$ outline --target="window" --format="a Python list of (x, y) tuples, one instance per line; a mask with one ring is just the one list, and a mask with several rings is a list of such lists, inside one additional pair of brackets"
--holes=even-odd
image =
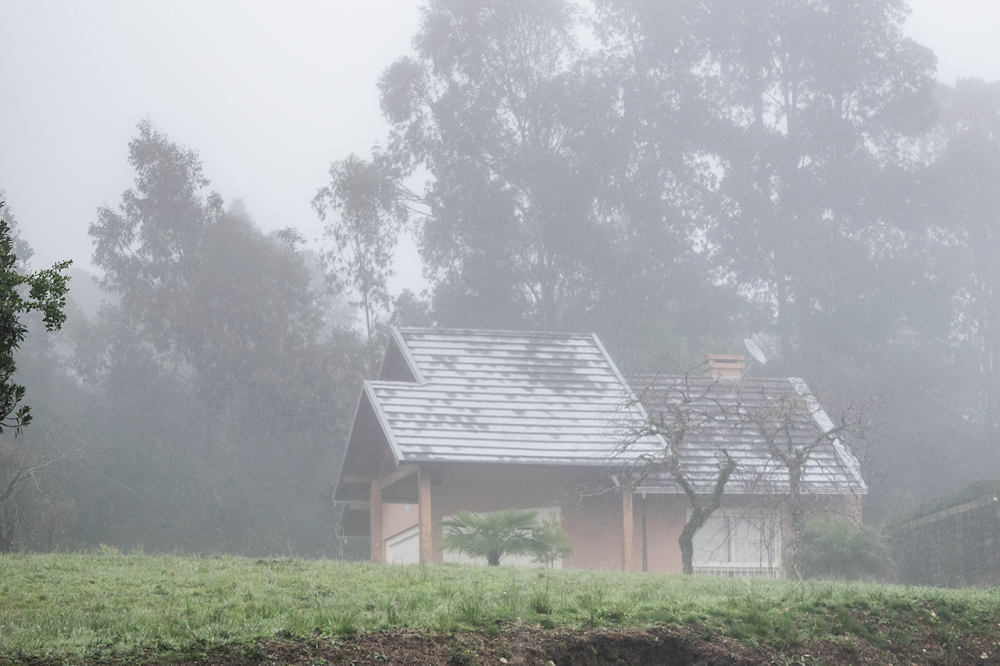
[(693, 556), (694, 572), (703, 575), (764, 577), (776, 577), (780, 574), (781, 526), (780, 518), (777, 513), (758, 511), (716, 510), (695, 535), (693, 541), (694, 551)]

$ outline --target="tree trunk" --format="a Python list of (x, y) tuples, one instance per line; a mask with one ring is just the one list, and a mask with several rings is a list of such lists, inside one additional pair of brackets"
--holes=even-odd
[(789, 551), (789, 563), (788, 568), (791, 575), (797, 580), (802, 580), (800, 561), (805, 530), (805, 511), (802, 505), (801, 484), (804, 462), (796, 456), (791, 456), (788, 463), (789, 479), (789, 499), (790, 503), (789, 514), (791, 522), (792, 542)]
[(683, 528), (678, 541), (682, 555), (682, 573), (687, 574), (693, 574), (693, 538), (696, 533), (705, 523), (713, 512), (719, 508), (724, 493), (724, 489), (731, 475), (736, 467), (736, 462), (724, 451), (725, 461), (720, 464), (720, 470), (707, 506), (703, 504), (704, 500), (697, 495), (694, 489), (687, 480), (680, 476), (679, 467), (675, 474), (675, 478), (685, 491), (692, 506), (692, 515)]

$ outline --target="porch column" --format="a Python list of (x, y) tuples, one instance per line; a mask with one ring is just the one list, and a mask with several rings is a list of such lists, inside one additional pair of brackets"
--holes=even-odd
[(630, 488), (624, 487), (622, 496), (623, 502), (623, 569), (626, 571), (633, 571), (633, 565), (634, 561), (633, 552), (633, 509), (632, 492)]
[(383, 562), (385, 558), (384, 553), (382, 527), (382, 492), (378, 479), (373, 479), (370, 483), (370, 496), (369, 507), (370, 511), (371, 557), (371, 562)]
[(419, 563), (428, 564), (432, 562), (434, 551), (432, 541), (431, 485), (431, 480), (429, 474), (422, 465), (417, 472), (419, 522), (418, 527), (419, 551)]

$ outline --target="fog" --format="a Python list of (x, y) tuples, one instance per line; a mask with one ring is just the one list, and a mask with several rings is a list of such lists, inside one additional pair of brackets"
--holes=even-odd
[[(410, 51), (410, 40), (419, 26), (418, 0), (374, 0), (362, 3), (295, 2), (279, 8), (263, 3), (216, 2), (210, 3), (51, 2), (42, 4), (4, 0), (0, 4), (5, 26), (0, 82), (5, 102), (0, 109), (0, 183), (35, 253), (36, 267), (67, 258), (90, 270), (91, 244), (85, 233), (97, 206), (114, 202), (133, 180), (125, 159), (136, 122), (147, 117), (178, 141), (199, 151), (213, 184), (226, 197), (241, 197), (265, 230), (295, 225), (313, 242), (320, 236), (320, 225), (309, 204), (332, 161), (352, 152), (365, 153), (376, 142), (384, 143), (388, 127), (379, 111), (376, 79), (391, 62)], [(1000, 80), (1000, 48), (992, 29), (1000, 18), (1000, 8), (983, 0), (916, 0), (904, 29), (908, 35), (933, 49), (938, 59), (938, 80), (952, 85), (959, 76)], [(405, 243), (398, 270), (411, 281), (420, 280), (417, 254)]]
[(467, 4), (434, 0), (425, 24), (418, 3), (382, 0), (363, 3), (0, 3), (5, 32), (0, 80), (0, 188), (33, 270), (70, 258), (74, 263), (65, 329), (48, 335), (35, 315), (16, 361), (35, 419), (20, 437), (0, 436), (0, 482), (37, 467), (39, 480), (0, 505), (0, 549), (119, 548), (345, 557), (331, 493), (362, 383), (377, 372), (389, 325), (594, 331), (624, 371), (661, 372), (694, 365), (705, 353), (743, 353), (745, 337), (765, 342), (771, 359), (754, 376), (805, 376), (825, 404), (879, 404), (861, 462), (870, 488), (865, 517), (876, 525), (927, 498), (1000, 473), (1000, 386), (995, 214), (1000, 184), (1000, 47), (990, 29), (1000, 18), (992, 3), (915, 1), (908, 19), (893, 0), (790, 13), (782, 3), (732, 3), (712, 14), (679, 4), (647, 12), (622, 1), (516, 3), (478, 0), (496, 10), (473, 16)]

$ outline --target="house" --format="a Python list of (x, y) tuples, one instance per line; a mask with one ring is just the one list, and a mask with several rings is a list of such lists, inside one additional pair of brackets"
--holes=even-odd
[[(455, 555), (437, 550), (442, 528), (434, 523), (463, 511), (486, 512), (509, 508), (532, 509), (561, 521), (575, 551), (556, 565), (576, 568), (681, 571), (678, 537), (689, 511), (684, 494), (664, 473), (645, 464), (661, 457), (668, 446), (663, 434), (650, 428), (651, 418), (642, 400), (667, 399), (673, 390), (664, 378), (637, 392), (625, 380), (595, 335), (561, 333), (393, 328), (378, 379), (364, 383), (333, 499), (344, 507), (341, 523), (345, 535), (371, 537), (371, 560), (406, 563), (456, 561)], [(700, 533), (697, 545), (705, 573), (748, 574), (777, 571), (778, 559), (747, 561), (752, 528), (739, 525), (752, 510), (763, 515), (772, 509), (750, 499), (780, 497), (782, 472), (766, 459), (766, 448), (747, 428), (733, 423), (712, 432), (703, 427), (683, 450), (683, 463), (700, 485), (709, 478), (723, 442), (743, 463), (720, 517)], [(854, 460), (848, 451), (823, 442), (808, 463), (807, 491), (824, 494), (826, 505), (856, 510), (858, 494), (865, 492)], [(826, 416), (794, 380), (757, 380), (771, 383), (757, 396), (756, 387), (745, 395), (764, 402), (794, 394), (800, 407), (793, 420), (804, 427)], [(731, 358), (729, 375), (705, 378), (699, 397), (714, 405), (735, 390), (741, 369)], [(768, 546), (780, 552), (780, 523)]]

